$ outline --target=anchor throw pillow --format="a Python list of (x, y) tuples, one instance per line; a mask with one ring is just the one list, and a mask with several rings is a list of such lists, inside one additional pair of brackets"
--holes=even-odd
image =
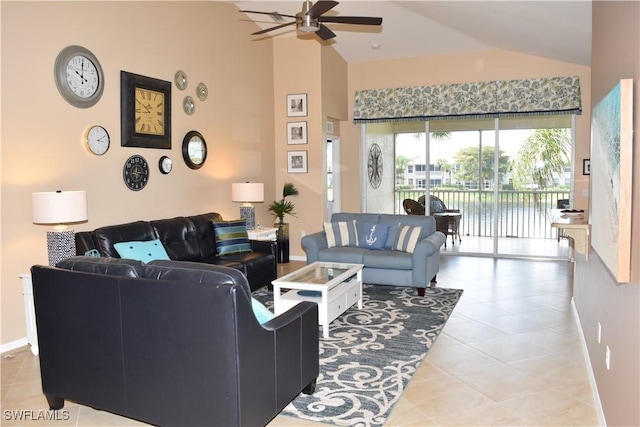
[(380, 250), (384, 249), (387, 240), (390, 227), (386, 224), (382, 224), (365, 222), (364, 227), (365, 231), (364, 235), (360, 236), (359, 247), (375, 250)]

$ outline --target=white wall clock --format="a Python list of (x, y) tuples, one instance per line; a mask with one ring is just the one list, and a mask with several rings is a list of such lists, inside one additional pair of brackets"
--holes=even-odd
[(92, 153), (98, 155), (102, 155), (106, 153), (110, 146), (110, 137), (108, 133), (104, 127), (97, 125), (89, 127), (85, 133), (84, 139), (87, 149)]
[(101, 97), (104, 89), (104, 75), (100, 64), (95, 55), (87, 49), (81, 46), (72, 45), (61, 50), (56, 59), (54, 66), (54, 76), (57, 89), (64, 99), (72, 105), (79, 108), (87, 108), (96, 104)]

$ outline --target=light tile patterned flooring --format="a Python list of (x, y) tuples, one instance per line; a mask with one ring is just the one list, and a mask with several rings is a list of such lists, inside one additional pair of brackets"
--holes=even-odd
[[(598, 420), (579, 338), (579, 333), (571, 310), (572, 278), (572, 264), (565, 262), (548, 262), (470, 257), (444, 256), (441, 260), (441, 270), (438, 276), (438, 286), (465, 289), (464, 293), (438, 340), (431, 349), (386, 423), (390, 426), (477, 426), (500, 425), (525, 426), (597, 426)], [(52, 425), (69, 426), (132, 426), (145, 424), (68, 402), (64, 421), (16, 421), (7, 419), (7, 410), (43, 410), (47, 408), (40, 386), (38, 359), (24, 350), (3, 356), (1, 363), (2, 426)], [(269, 427), (322, 425), (279, 415), (270, 423)], [(301, 261), (279, 265), (279, 276), (302, 266)]]

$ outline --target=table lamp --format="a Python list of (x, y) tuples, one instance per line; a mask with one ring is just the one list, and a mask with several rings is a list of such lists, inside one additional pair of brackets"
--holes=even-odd
[(264, 202), (264, 183), (252, 183), (247, 182), (243, 183), (232, 183), (232, 202), (242, 202), (243, 204), (240, 208), (240, 218), (245, 219), (246, 223), (247, 229), (251, 229), (255, 228), (255, 208), (251, 204), (251, 202)]
[(47, 242), (49, 265), (54, 266), (62, 260), (76, 255), (75, 236), (73, 230), (68, 230), (65, 224), (81, 222), (88, 220), (87, 211), (86, 191), (58, 191), (52, 192), (40, 192), (32, 193), (32, 210), (33, 224), (56, 224), (51, 231), (47, 231)]

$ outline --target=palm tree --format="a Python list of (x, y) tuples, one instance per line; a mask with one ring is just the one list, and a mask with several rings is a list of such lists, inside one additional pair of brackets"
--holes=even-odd
[(566, 165), (570, 163), (571, 147), (571, 140), (568, 129), (538, 129), (529, 137), (519, 151), (513, 164), (512, 177), (516, 188), (526, 188), (536, 184), (538, 189), (543, 189), (554, 182), (554, 176), (562, 176)]

